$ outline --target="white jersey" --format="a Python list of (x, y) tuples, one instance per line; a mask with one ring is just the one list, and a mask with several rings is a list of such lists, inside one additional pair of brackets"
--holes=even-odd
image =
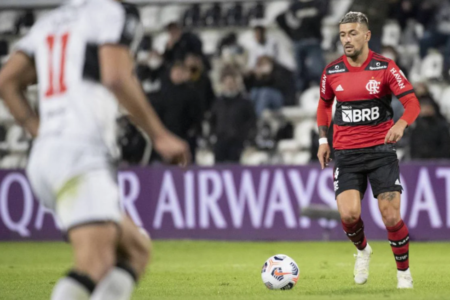
[(119, 106), (115, 96), (100, 83), (100, 68), (98, 50), (100, 45), (109, 44), (118, 44), (129, 47), (131, 51), (135, 51), (142, 35), (142, 28), (140, 24), (138, 10), (133, 6), (112, 0), (71, 0), (38, 21), (26, 36), (17, 43), (16, 49), (34, 59), (38, 76), (40, 125), (38, 139), (52, 139), (78, 141), (101, 149), (114, 158), (118, 157), (118, 148), (116, 144), (116, 121), (119, 111)]

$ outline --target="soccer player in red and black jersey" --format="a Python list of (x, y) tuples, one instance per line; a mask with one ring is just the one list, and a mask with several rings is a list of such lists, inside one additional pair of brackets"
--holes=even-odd
[[(414, 122), (420, 111), (419, 103), (411, 85), (393, 61), (371, 51), (368, 46), (371, 35), (368, 25), (368, 19), (362, 12), (348, 12), (340, 22), (339, 34), (344, 50), (344, 55), (327, 66), (321, 78), (321, 99), (318, 106), (317, 119), (320, 134), (318, 156), (323, 169), (330, 162), (330, 149), (326, 136), (331, 122), (332, 106), (335, 97), (337, 102), (334, 120), (334, 132), (333, 139), (335, 151), (334, 186), (338, 208), (345, 233), (358, 249), (355, 266), (354, 279), (357, 284), (363, 284), (367, 281), (369, 273), (369, 263), (372, 250), (365, 237), (364, 226), (361, 216), (361, 201), (367, 187), (367, 177), (371, 183), (374, 197), (378, 199), (379, 209), (388, 233), (388, 237), (397, 265), (398, 288), (413, 288), (413, 282), (409, 267), (409, 236), (406, 224), (402, 221), (400, 213), (400, 195), (402, 191), (399, 174), (399, 168), (395, 145), (401, 138), (406, 127)], [(394, 124), (391, 103), (392, 93), (400, 100), (405, 109), (403, 116)]]

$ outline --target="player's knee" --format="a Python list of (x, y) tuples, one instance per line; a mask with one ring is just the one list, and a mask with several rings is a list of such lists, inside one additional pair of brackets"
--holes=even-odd
[(390, 227), (394, 226), (399, 222), (401, 218), (400, 213), (399, 211), (391, 207), (388, 207), (380, 209), (380, 212), (385, 226)]
[(390, 227), (395, 226), (400, 220), (401, 219), (399, 215), (395, 213), (392, 213), (388, 214), (382, 215), (385, 226)]
[(354, 211), (350, 210), (349, 211), (341, 212), (341, 218), (342, 222), (346, 223), (347, 224), (355, 223), (360, 217), (360, 213), (358, 211)]
[(142, 236), (133, 246), (130, 252), (130, 258), (133, 266), (136, 272), (139, 277), (145, 272), (145, 269), (150, 259), (151, 251), (151, 244), (150, 239), (146, 236)]
[(102, 250), (98, 249), (98, 251), (91, 251), (86, 254), (84, 260), (83, 258), (79, 259), (76, 265), (76, 269), (80, 271), (89, 275), (95, 282), (99, 282), (113, 267), (116, 261), (116, 257), (113, 250), (107, 249)]

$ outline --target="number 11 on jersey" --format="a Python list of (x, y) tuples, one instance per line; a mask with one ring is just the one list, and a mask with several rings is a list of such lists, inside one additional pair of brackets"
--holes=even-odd
[[(61, 36), (51, 35), (47, 36), (46, 40), (49, 53), (48, 60), (49, 76), (48, 80), (49, 84), (45, 94), (46, 97), (51, 97), (55, 95), (59, 95), (65, 93), (67, 89), (65, 82), (65, 65), (67, 45), (69, 37), (69, 33), (65, 33)], [(61, 47), (61, 54), (59, 62), (56, 66), (53, 65), (55, 52), (55, 47)], [(56, 75), (58, 79), (55, 83), (55, 75)]]

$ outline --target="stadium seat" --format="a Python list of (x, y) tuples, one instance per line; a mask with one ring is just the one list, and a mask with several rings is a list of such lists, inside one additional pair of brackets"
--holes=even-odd
[(265, 19), (270, 23), (274, 23), (277, 16), (287, 10), (291, 2), (287, 1), (272, 1), (274, 2), (267, 3), (266, 5), (265, 15)]
[(201, 39), (203, 43), (203, 52), (208, 55), (216, 53), (219, 41), (220, 40), (222, 36), (220, 31), (216, 30), (204, 30), (199, 33)]
[(305, 115), (313, 117), (317, 115), (317, 110), (318, 102), (320, 98), (320, 90), (319, 86), (313, 86), (308, 89), (301, 94), (299, 104)]
[(202, 18), (205, 27), (217, 27), (223, 24), (222, 11), (222, 5), (218, 3), (214, 3), (210, 8), (206, 10)]
[(0, 11), (0, 33), (3, 34), (7, 34), (14, 33), (15, 29), (15, 23), (18, 17), (19, 13), (18, 11), (4, 10), (6, 11)]
[(294, 139), (297, 141), (299, 148), (304, 149), (309, 149), (311, 146), (311, 133), (316, 127), (316, 120), (311, 118), (303, 121), (299, 123), (295, 126), (294, 133)]
[(29, 147), (29, 140), (25, 133), (24, 129), (21, 126), (14, 124), (8, 130), (6, 138), (6, 141), (8, 145), (8, 150), (15, 153), (24, 153), (28, 151)]
[(444, 89), (446, 87), (439, 83), (432, 83), (432, 82), (427, 84), (429, 92), (430, 92), (434, 100), (439, 101), (440, 98), (441, 100), (441, 96)]
[(443, 66), (443, 58), (442, 54), (437, 51), (432, 51), (434, 52), (431, 52), (426, 56), (424, 58), (421, 65), (421, 73), (425, 80), (438, 80), (442, 78)]
[(14, 169), (25, 168), (27, 163), (27, 158), (26, 154), (8, 154), (0, 160), (0, 168), (3, 169)]
[(169, 37), (168, 33), (164, 31), (154, 36), (153, 41), (153, 49), (161, 54), (164, 53)]
[(249, 149), (245, 150), (241, 157), (240, 163), (244, 165), (258, 165), (265, 164), (269, 163), (270, 157), (268, 153), (269, 152), (261, 151), (255, 151), (252, 149)]
[(158, 6), (152, 5), (148, 5), (150, 6), (145, 6), (141, 8), (140, 9), (141, 21), (145, 30), (148, 31), (153, 31), (162, 29), (162, 26), (160, 22), (160, 12), (161, 8)]
[(196, 165), (197, 164), (201, 166), (209, 166), (214, 165), (215, 161), (214, 157), (214, 153), (210, 150), (206, 149), (197, 149), (195, 157), (196, 161)]
[(230, 26), (242, 26), (247, 25), (247, 21), (243, 11), (243, 5), (240, 3), (234, 3), (224, 14), (224, 24)]
[(280, 153), (290, 152), (294, 152), (298, 151), (299, 147), (299, 142), (295, 139), (290, 139), (288, 140), (280, 140), (277, 146), (277, 151)]
[(340, 20), (345, 14), (349, 10), (350, 6), (353, 2), (353, 0), (330, 0), (330, 5), (329, 10), (330, 14), (326, 17), (324, 18), (323, 22), (326, 24), (333, 25), (337, 26)]
[(308, 151), (300, 151), (294, 155), (293, 162), (293, 164), (298, 165), (304, 165), (309, 163), (311, 157), (311, 153)]
[(196, 27), (200, 26), (202, 22), (201, 15), (201, 11), (200, 4), (196, 3), (191, 6), (184, 12), (183, 19), (183, 26), (187, 27), (188, 28)]
[(401, 36), (401, 29), (399, 25), (396, 21), (391, 21), (386, 24), (385, 24), (383, 28), (382, 43), (384, 46), (388, 46), (397, 47), (399, 44)]
[(14, 118), (13, 117), (10, 113), (8, 109), (5, 105), (3, 101), (0, 98), (0, 120), (1, 124), (10, 124), (14, 122)]
[(287, 35), (283, 33), (280, 29), (276, 28), (270, 28), (268, 33), (272, 38), (276, 40), (278, 47), (278, 54), (277, 61), (282, 65), (291, 71), (295, 71), (297, 67), (293, 52), (292, 42)]
[(238, 44), (242, 46), (247, 49), (251, 47), (254, 42), (255, 38), (254, 37), (253, 31), (249, 29), (245, 29), (238, 32), (238, 36), (237, 41), (238, 39)]
[(330, 24), (325, 23), (325, 17), (323, 23), (321, 30), (321, 31), (323, 38), (321, 46), (322, 46), (322, 49), (327, 51), (332, 49), (333, 45), (333, 42), (338, 32), (338, 28), (337, 27), (334, 23), (330, 25)]
[(438, 101), (440, 105), (441, 111), (447, 118), (448, 119), (450, 119), (450, 86), (447, 86), (443, 91), (441, 94), (440, 98), (435, 98), (440, 101)]
[(285, 119), (293, 123), (296, 123), (302, 120), (309, 115), (300, 107), (296, 107), (294, 106), (292, 107), (283, 107), (280, 111), (282, 115), (283, 115)]
[(265, 16), (265, 4), (261, 3), (263, 2), (258, 2), (253, 6), (249, 8), (247, 14), (247, 18), (248, 20), (255, 19), (263, 19)]

